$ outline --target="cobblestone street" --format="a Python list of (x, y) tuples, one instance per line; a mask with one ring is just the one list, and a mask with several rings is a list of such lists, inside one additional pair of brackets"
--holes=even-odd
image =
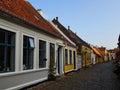
[(28, 90), (120, 90), (120, 79), (118, 79), (116, 75), (113, 73), (113, 69), (114, 65), (112, 62), (108, 62), (108, 63), (97, 64), (93, 66), (92, 66), (89, 68), (84, 68), (79, 71), (66, 74), (63, 76), (56, 79), (58, 80), (54, 81), (48, 81), (37, 85), (27, 89)]

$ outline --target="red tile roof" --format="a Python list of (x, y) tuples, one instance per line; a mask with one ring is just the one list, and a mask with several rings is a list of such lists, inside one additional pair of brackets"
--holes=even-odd
[(99, 47), (100, 50), (104, 52), (105, 52), (106, 48), (104, 47)]
[(53, 34), (57, 36), (58, 34), (58, 32), (57, 31), (50, 28), (46, 22), (46, 21), (33, 7), (30, 3), (24, 0), (1, 0), (0, 3), (0, 10), (4, 11), (12, 15), (14, 15), (14, 16), (19, 18), (32, 24), (42, 29), (47, 31), (48, 32)]
[(93, 51), (99, 56), (102, 57), (102, 53), (101, 52), (98, 48), (94, 47), (92, 47)]

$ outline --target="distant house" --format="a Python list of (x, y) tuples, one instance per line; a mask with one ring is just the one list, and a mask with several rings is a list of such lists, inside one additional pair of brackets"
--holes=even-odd
[(107, 49), (104, 47), (99, 47), (99, 49), (102, 53), (102, 54), (104, 57), (103, 62), (107, 62), (109, 59), (109, 55)]
[(114, 49), (110, 49), (109, 51), (108, 49), (109, 55), (109, 60), (115, 60), (116, 55), (115, 54)]
[(92, 64), (96, 64), (97, 63), (96, 56), (96, 55), (92, 47), (90, 48), (92, 48), (91, 53), (91, 62)]
[[(48, 79), (49, 70), (50, 62), (52, 61), (54, 66), (52, 67), (56, 68), (56, 74), (63, 74), (64, 72), (62, 66), (63, 61), (61, 57), (63, 57), (63, 51), (65, 44), (61, 34), (56, 30), (51, 27), (51, 26), (27, 1), (23, 0), (14, 0), (14, 2), (11, 0), (1, 0), (0, 3), (0, 89), (19, 89), (26, 86), (40, 82)], [(70, 49), (65, 49), (66, 53), (67, 53), (66, 56), (69, 55), (73, 58), (74, 53), (76, 53), (74, 49), (68, 48)], [(72, 59), (69, 59), (72, 61), (67, 62), (73, 64)]]
[(84, 67), (88, 67), (92, 64), (91, 59), (91, 47), (86, 44), (87, 45), (84, 45), (82, 46), (82, 50), (81, 50), (83, 58), (82, 63), (83, 68)]
[(103, 57), (101, 52), (97, 47), (93, 46), (90, 47), (92, 48), (91, 55), (91, 60), (92, 64), (96, 64), (102, 61), (103, 61)]

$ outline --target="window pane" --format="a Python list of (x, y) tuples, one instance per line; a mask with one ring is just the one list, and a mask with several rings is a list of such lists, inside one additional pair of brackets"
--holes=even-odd
[(8, 44), (15, 44), (15, 34), (11, 32), (8, 32)]
[(26, 47), (28, 46), (28, 38), (29, 37), (25, 36), (23, 38), (23, 46)]
[(72, 50), (69, 50), (69, 54), (70, 60), (70, 64), (72, 64)]
[(23, 53), (23, 69), (25, 70), (29, 69), (33, 69), (33, 56), (34, 52), (33, 54), (33, 49), (28, 49), (24, 48)]
[[(4, 30), (1, 31), (1, 28), (0, 30), (0, 72), (8, 72), (16, 70), (15, 69), (15, 33), (14, 33)], [(4, 39), (1, 39), (2, 38)], [(5, 44), (2, 44), (3, 43)]]
[(29, 49), (28, 53), (29, 51), (28, 56), (28, 69), (33, 69), (33, 56), (34, 52), (33, 54), (33, 49)]
[(35, 47), (34, 43), (34, 39), (33, 38), (29, 38), (29, 43), (31, 48), (34, 48)]
[(4, 68), (5, 64), (5, 53), (4, 55), (5, 51), (5, 47), (4, 46), (0, 46), (0, 72), (6, 71), (5, 70), (5, 66)]
[(0, 44), (3, 43), (5, 43), (5, 30), (4, 32), (1, 28), (0, 31)]
[(50, 44), (50, 61), (54, 66), (55, 64), (55, 45), (51, 43)]
[(39, 67), (42, 68), (46, 67), (46, 42), (41, 40), (39, 42)]
[(68, 51), (69, 50), (65, 49), (65, 64), (68, 64)]
[(34, 39), (30, 38), (32, 37), (24, 36), (23, 39), (23, 70), (32, 69), (33, 69), (33, 64), (34, 52), (34, 48), (32, 48), (34, 43)]
[(74, 56), (73, 57), (75, 62), (76, 58), (76, 54), (74, 50), (73, 53)]
[(28, 52), (27, 54), (27, 49), (24, 48), (23, 53), (23, 69), (26, 70), (27, 68), (27, 60), (28, 56), (27, 58), (28, 54), (27, 56)]
[[(77, 52), (73, 51), (73, 55), (74, 65), (74, 69), (76, 69), (76, 53)], [(79, 61), (79, 63), (80, 63), (80, 62)]]
[(6, 68), (7, 66), (6, 70), (9, 71), (14, 71), (15, 69), (15, 51), (14, 47), (8, 47), (7, 50), (7, 55), (8, 55), (7, 59), (8, 61), (6, 63)]

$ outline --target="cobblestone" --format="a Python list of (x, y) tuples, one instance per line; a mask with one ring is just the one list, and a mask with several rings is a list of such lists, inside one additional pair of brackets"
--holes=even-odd
[(27, 90), (120, 90), (120, 79), (113, 73), (113, 69), (114, 65), (112, 62), (108, 62), (108, 63), (97, 64), (92, 66), (93, 67), (88, 68), (84, 68), (79, 71), (75, 72), (73, 72), (69, 73), (57, 78), (57, 80), (53, 81), (48, 81), (34, 86), (30, 88), (27, 88)]

